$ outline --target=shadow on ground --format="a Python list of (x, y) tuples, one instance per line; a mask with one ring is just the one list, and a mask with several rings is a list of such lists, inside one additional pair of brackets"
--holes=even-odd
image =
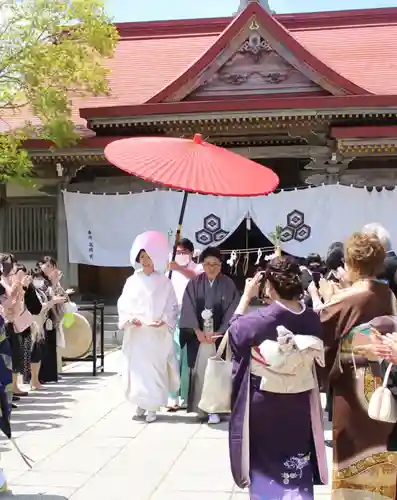
[(59, 382), (47, 384), (43, 386), (43, 390), (30, 392), (28, 396), (21, 398), (17, 403), (17, 408), (13, 410), (11, 418), (12, 426), (12, 432), (17, 433), (32, 432), (45, 429), (58, 428), (62, 426), (56, 420), (61, 420), (65, 422), (71, 417), (63, 415), (62, 412), (68, 409), (67, 405), (78, 401), (73, 396), (75, 392), (83, 393), (90, 391), (90, 389), (98, 387), (103, 379), (107, 379), (113, 376), (113, 372), (100, 373), (95, 377), (86, 374), (80, 375), (75, 373), (71, 373), (63, 375)]
[(68, 498), (64, 496), (43, 493), (33, 494), (13, 494), (11, 490), (1, 498), (7, 499), (9, 498), (13, 498), (17, 500), (40, 500), (38, 499), (43, 498), (46, 500), (68, 500)]

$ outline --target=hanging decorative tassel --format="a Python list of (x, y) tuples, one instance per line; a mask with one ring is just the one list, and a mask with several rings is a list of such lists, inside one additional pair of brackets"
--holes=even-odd
[(238, 272), (238, 267), (240, 260), (240, 254), (238, 254), (237, 257), (237, 259), (235, 263), (234, 271), (234, 275), (237, 276)]
[(257, 266), (259, 265), (261, 260), (262, 254), (262, 250), (260, 249), (258, 249), (257, 258), (255, 264)]
[(227, 261), (227, 263), (231, 268), (233, 267), (235, 262), (237, 258), (237, 252), (233, 250), (230, 257)]
[(243, 268), (243, 272), (244, 276), (247, 276), (249, 267), (249, 254), (248, 252), (245, 254)]

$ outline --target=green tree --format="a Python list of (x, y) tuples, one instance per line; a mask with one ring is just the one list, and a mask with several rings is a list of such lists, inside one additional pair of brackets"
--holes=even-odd
[[(108, 93), (107, 68), (104, 59), (112, 57), (118, 38), (117, 30), (105, 12), (103, 3), (99, 0), (0, 0), (0, 182), (11, 181), (19, 182), (29, 179), (32, 165), (27, 153), (23, 148), (23, 141), (29, 138), (40, 138), (53, 141), (57, 147), (69, 147), (78, 138), (72, 118), (72, 99), (94, 96)], [(31, 122), (29, 116), (35, 116)]]

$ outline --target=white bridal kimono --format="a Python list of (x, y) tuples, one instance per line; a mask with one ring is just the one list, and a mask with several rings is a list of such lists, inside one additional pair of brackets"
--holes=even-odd
[[(179, 370), (176, 365), (173, 335), (178, 315), (178, 306), (176, 296), (171, 282), (166, 276), (155, 271), (149, 276), (139, 269), (126, 282), (118, 303), (119, 327), (124, 330), (124, 334), (122, 352), (124, 360), (123, 380), (126, 398), (134, 404), (145, 410), (156, 411), (167, 404), (168, 392), (179, 390)], [(142, 321), (142, 326), (135, 326), (128, 323), (133, 317)], [(164, 325), (158, 328), (147, 325), (160, 320), (164, 321)]]
[[(133, 244), (130, 257), (132, 266), (136, 268), (141, 267), (136, 262), (136, 257), (143, 248), (150, 257), (154, 265), (155, 271), (148, 276), (139, 268), (126, 282), (118, 303), (119, 328), (124, 330), (122, 353), (124, 358), (123, 377), (126, 398), (141, 409), (148, 411), (156, 411), (167, 404), (168, 393), (179, 389), (180, 379), (173, 341), (173, 332), (176, 326), (178, 315), (178, 305), (174, 288), (171, 282), (163, 273), (167, 264), (169, 251), (167, 239), (161, 234), (153, 231), (149, 231), (138, 236)], [(134, 318), (140, 320), (142, 325), (138, 327), (128, 322)], [(164, 325), (158, 328), (148, 325), (157, 321), (163, 321)]]

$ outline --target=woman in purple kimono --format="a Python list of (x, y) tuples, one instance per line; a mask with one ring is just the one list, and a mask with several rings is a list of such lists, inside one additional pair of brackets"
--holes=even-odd
[[(314, 484), (326, 483), (326, 467), (321, 406), (314, 364), (316, 359), (320, 364), (323, 356), (322, 328), (318, 315), (301, 302), (302, 290), (299, 265), (287, 257), (277, 257), (268, 264), (267, 270), (248, 282), (229, 330), (229, 339), (234, 361), (232, 401), (229, 441), (232, 474), (237, 485), (242, 488), (249, 487), (251, 500), (313, 500)], [(271, 300), (270, 305), (245, 315), (251, 299), (258, 295)], [(264, 283), (263, 291), (259, 292), (259, 284)]]

